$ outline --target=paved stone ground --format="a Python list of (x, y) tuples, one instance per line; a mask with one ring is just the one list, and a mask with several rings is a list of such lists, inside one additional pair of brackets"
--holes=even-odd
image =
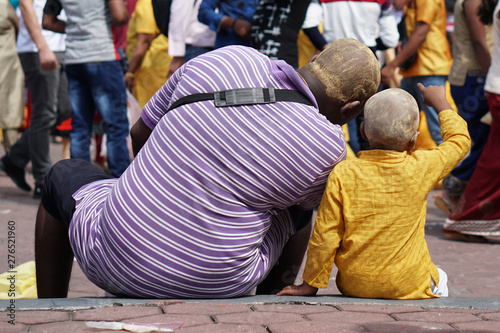
[[(476, 244), (453, 241), (444, 238), (441, 230), (445, 215), (434, 206), (432, 197), (439, 191), (435, 190), (428, 196), (428, 210), (426, 230), (426, 238), (433, 261), (448, 273), (450, 298), (411, 301), (371, 300), (342, 297), (335, 286), (335, 271), (328, 288), (320, 292), (321, 296), (305, 297), (250, 296), (236, 299), (171, 301), (159, 300), (136, 300), (105, 297), (105, 293), (88, 281), (76, 264), (74, 266), (68, 299), (39, 300), (27, 299), (15, 301), (15, 326), (8, 323), (10, 300), (0, 300), (0, 332), (108, 332), (85, 326), (87, 321), (121, 321), (129, 323), (163, 323), (182, 324), (178, 332), (233, 332), (237, 331), (256, 332), (426, 332), (500, 332), (500, 240), (492, 238), (492, 244)], [(0, 171), (0, 229), (0, 272), (8, 271), (7, 252), (7, 221), (14, 221), (16, 228), (16, 264), (20, 264), (34, 259), (34, 222), (39, 202), (31, 198), (31, 194), (20, 190)], [(59, 160), (61, 145), (52, 144), (53, 161)], [(31, 185), (34, 179), (28, 173), (27, 178)], [(0, 148), (0, 157), (4, 154)]]

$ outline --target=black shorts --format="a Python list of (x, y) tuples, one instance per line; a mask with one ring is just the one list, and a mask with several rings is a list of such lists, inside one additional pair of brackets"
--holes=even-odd
[(312, 218), (313, 212), (313, 210), (302, 210), (297, 206), (295, 205), (288, 208), (291, 217), (296, 230), (297, 231), (301, 230), (302, 229), (308, 225)]
[(75, 202), (72, 195), (83, 186), (92, 182), (104, 179), (115, 178), (103, 171), (103, 170), (89, 162), (79, 159), (68, 159), (60, 161), (54, 165), (46, 176), (42, 193), (41, 202), (46, 211), (55, 218), (62, 221), (68, 229), (75, 209)]

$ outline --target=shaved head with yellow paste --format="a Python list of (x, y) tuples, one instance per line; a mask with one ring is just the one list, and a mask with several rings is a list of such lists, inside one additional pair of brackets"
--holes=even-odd
[(419, 109), (416, 100), (407, 92), (398, 88), (391, 88), (380, 92), (374, 95), (366, 102), (364, 110), (364, 133), (371, 146), (384, 147), (388, 149), (401, 150), (405, 150), (409, 143), (417, 132), (419, 124)]
[(372, 51), (367, 46), (354, 39), (344, 38), (335, 41), (331, 44), (322, 52), (318, 56), (314, 61), (310, 63), (310, 70), (326, 87), (327, 95), (340, 101), (345, 102), (358, 100), (362, 101), (367, 99), (377, 91), (380, 84), (380, 70), (378, 62)]
[(365, 102), (378, 90), (380, 83), (380, 69), (377, 59), (371, 50), (359, 41), (349, 38), (343, 38), (333, 42), (317, 56), (313, 57), (306, 65), (297, 70), (312, 92), (317, 100), (320, 112), (333, 123), (342, 125), (359, 115)]

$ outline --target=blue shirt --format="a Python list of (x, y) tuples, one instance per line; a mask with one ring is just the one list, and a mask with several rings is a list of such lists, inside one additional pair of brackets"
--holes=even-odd
[[(233, 29), (220, 29), (220, 22), (224, 16), (228, 16), (232, 18), (244, 20), (251, 23), (258, 4), (258, 0), (203, 0), (199, 7), (198, 20), (202, 23), (208, 25), (210, 29), (217, 32), (214, 48), (218, 48), (231, 45), (242, 45), (249, 46), (251, 42), (242, 38), (235, 33)], [(215, 12), (217, 8), (219, 12)]]

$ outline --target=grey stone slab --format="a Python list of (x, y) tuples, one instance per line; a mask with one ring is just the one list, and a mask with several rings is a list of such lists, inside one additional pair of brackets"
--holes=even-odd
[[(182, 300), (186, 303), (207, 303), (205, 302), (220, 303), (267, 304), (299, 304), (330, 305), (352, 304), (363, 305), (389, 305), (416, 306), (426, 308), (446, 308), (485, 309), (500, 310), (500, 298), (453, 297), (419, 300), (399, 300), (367, 299), (355, 298), (340, 296), (327, 296), (329, 295), (307, 297), (289, 296), (259, 295), (245, 297), (226, 299), (204, 299)], [(128, 306), (143, 306), (150, 302), (158, 301), (151, 299), (98, 298), (68, 298), (66, 299), (20, 299), (16, 300), (16, 308), (20, 310), (44, 310), (55, 309), (74, 310), (117, 305)], [(9, 304), (9, 300), (0, 300), (0, 309), (6, 309)]]
[(81, 310), (77, 310), (72, 312), (72, 320), (77, 321), (122, 321), (127, 319), (131, 319), (155, 315), (161, 314), (160, 308), (150, 307), (114, 307), (110, 307)]

